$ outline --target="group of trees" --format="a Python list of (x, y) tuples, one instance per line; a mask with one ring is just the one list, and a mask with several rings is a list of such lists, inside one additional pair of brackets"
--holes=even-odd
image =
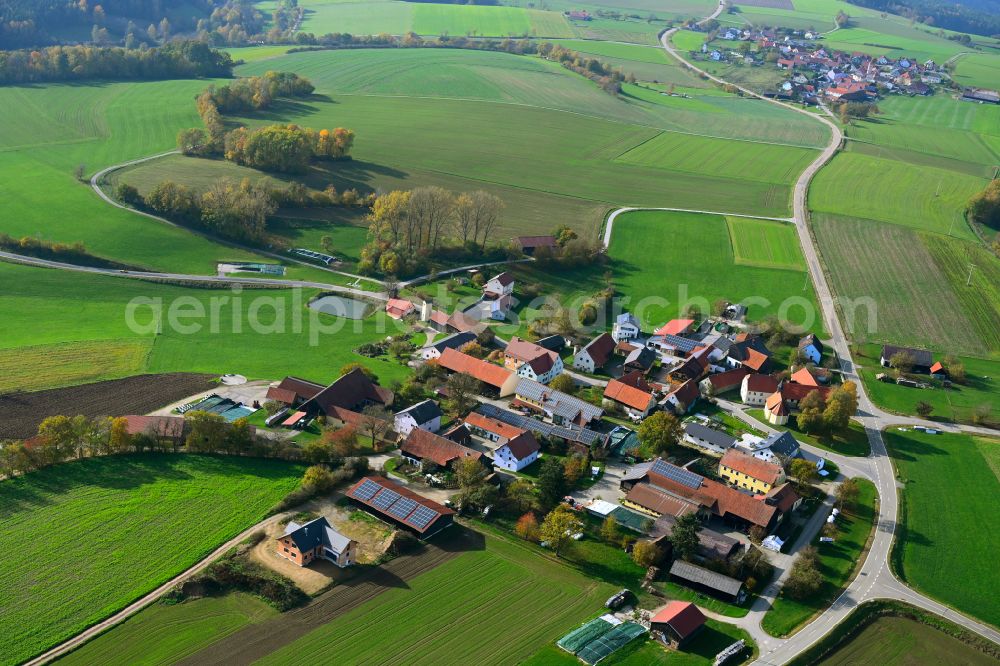
[(790, 570), (788, 577), (783, 586), (783, 593), (793, 599), (798, 600), (804, 600), (815, 594), (823, 583), (823, 577), (819, 569), (819, 557), (816, 548), (812, 546), (806, 546), (800, 552)]
[(221, 153), (229, 160), (245, 166), (268, 171), (289, 172), (301, 172), (306, 170), (313, 159), (338, 160), (348, 158), (355, 136), (352, 130), (341, 128), (316, 130), (292, 124), (267, 126), (256, 129), (239, 127), (227, 133), (222, 117), (222, 112), (236, 112), (255, 111), (268, 108), (274, 100), (283, 97), (306, 97), (313, 93), (314, 87), (309, 80), (292, 73), (270, 71), (263, 76), (249, 77), (218, 88), (210, 87), (198, 96), (196, 105), (204, 127), (181, 130), (177, 138), (177, 145), (184, 154), (203, 156)]
[(683, 435), (683, 427), (680, 421), (675, 415), (665, 411), (657, 411), (642, 421), (636, 431), (644, 455), (648, 457), (667, 455), (677, 446)]
[(118, 186), (117, 194), (121, 199), (179, 221), (202, 227), (217, 235), (251, 243), (261, 243), (266, 237), (268, 219), (278, 208), (271, 190), (265, 184), (255, 183), (245, 178), (238, 182), (228, 179), (223, 179), (211, 185), (205, 192), (200, 194), (188, 187), (171, 181), (162, 181), (143, 198), (134, 187), (127, 185)]
[(464, 247), (484, 248), (500, 220), (504, 204), (497, 196), (484, 191), (456, 194), (439, 187), (419, 187), (411, 191), (392, 191), (378, 196), (373, 202), (369, 216), (369, 243), (362, 249), (358, 272), (366, 274), (378, 271), (390, 275), (406, 274), (423, 259), (436, 253), (448, 238), (454, 238)]
[(798, 426), (801, 430), (810, 433), (842, 431), (848, 427), (852, 416), (856, 413), (858, 405), (857, 388), (855, 382), (847, 381), (832, 390), (825, 399), (821, 391), (812, 391), (801, 400), (797, 420)]
[[(973, 196), (970, 200), (967, 209), (967, 214), (970, 221), (1000, 232), (1000, 179), (995, 179), (990, 182), (983, 191)], [(996, 248), (999, 253), (1000, 248)]]
[[(167, 16), (171, 4), (163, 0), (10, 0), (0, 4), (0, 48), (34, 47), (53, 43), (57, 38), (53, 35), (59, 31), (87, 29), (93, 26), (103, 30), (113, 26), (121, 34), (121, 26), (127, 25), (124, 35), (134, 35), (145, 43), (148, 33), (152, 35), (149, 41), (155, 43), (163, 34), (170, 35), (169, 28), (164, 34), (156, 27), (166, 22), (169, 27)], [(180, 31), (194, 30), (195, 22), (188, 15), (209, 14), (218, 0), (192, 0), (185, 5), (186, 12), (169, 12), (177, 20)], [(151, 30), (140, 30), (134, 22), (149, 23)]]
[(1000, 34), (1000, 16), (993, 12), (971, 6), (969, 2), (960, 3), (943, 0), (882, 0), (851, 0), (851, 4), (900, 15), (915, 21), (953, 31), (996, 37)]
[(211, 86), (204, 91), (200, 97), (205, 97), (215, 105), (218, 111), (225, 113), (255, 111), (268, 108), (276, 98), (302, 98), (310, 96), (316, 89), (308, 79), (291, 72), (268, 71), (264, 75), (239, 78), (229, 84), (219, 87)]
[(155, 432), (129, 433), (126, 419), (122, 417), (53, 416), (45, 419), (39, 426), (37, 436), (25, 441), (0, 441), (0, 473), (7, 476), (30, 471), (69, 460), (87, 457), (129, 453), (180, 451), (300, 459), (302, 454), (255, 438), (252, 430), (244, 418), (228, 424), (220, 415), (203, 412), (192, 412), (186, 415), (183, 440), (165, 438)]
[(245, 127), (237, 128), (225, 136), (224, 153), (226, 159), (248, 167), (269, 171), (290, 172), (301, 172), (306, 170), (313, 159), (340, 160), (348, 156), (354, 141), (354, 131), (342, 128), (314, 130), (291, 124), (287, 125), (273, 125), (251, 130)]
[(55, 46), (34, 50), (0, 51), (0, 84), (96, 79), (157, 79), (203, 77), (223, 77), (232, 75), (233, 62), (227, 53), (216, 51), (203, 42), (193, 41), (174, 41), (157, 48), (139, 49), (93, 46)]

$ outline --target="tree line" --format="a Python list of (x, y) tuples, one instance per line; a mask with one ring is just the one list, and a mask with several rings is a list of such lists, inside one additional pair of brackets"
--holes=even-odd
[(56, 46), (35, 50), (0, 51), (0, 84), (13, 84), (70, 80), (103, 79), (117, 80), (128, 79), (152, 80), (172, 78), (225, 77), (232, 75), (233, 61), (227, 53), (216, 51), (203, 42), (193, 41), (176, 41), (157, 48), (147, 49), (128, 49), (117, 47), (77, 46)]
[(407, 273), (424, 258), (435, 254), (451, 235), (464, 247), (471, 246), (478, 250), (485, 250), (487, 241), (501, 219), (504, 203), (499, 197), (482, 190), (457, 194), (435, 185), (407, 191), (392, 191), (378, 196), (374, 201), (367, 220), (369, 224), (369, 243), (362, 249), (359, 272), (370, 273), (378, 270), (387, 275), (399, 275)]
[(127, 267), (125, 265), (91, 255), (82, 242), (77, 242), (70, 244), (47, 241), (31, 237), (15, 238), (0, 232), (0, 249), (10, 252), (27, 256), (56, 261), (103, 268), (119, 269)]
[(217, 414), (206, 412), (189, 412), (185, 417), (183, 436), (179, 440), (162, 437), (152, 429), (134, 434), (129, 434), (127, 420), (123, 417), (53, 416), (45, 419), (39, 426), (37, 435), (27, 440), (0, 441), (0, 473), (7, 476), (26, 473), (52, 465), (87, 457), (134, 453), (157, 452), (239, 455), (300, 461), (305, 459), (302, 448), (291, 442), (258, 437), (245, 418), (230, 423)]
[(273, 187), (269, 178), (255, 181), (245, 178), (239, 181), (222, 178), (202, 192), (171, 180), (163, 180), (143, 196), (137, 188), (127, 183), (120, 183), (115, 190), (116, 198), (129, 205), (153, 212), (181, 223), (202, 228), (216, 235), (254, 244), (261, 244), (266, 240), (273, 242), (267, 235), (268, 221), (280, 207), (323, 207), (342, 206), (349, 207), (369, 205), (374, 199), (374, 195), (364, 196), (352, 188), (340, 193), (331, 185), (322, 191), (310, 190), (300, 183), (292, 183), (285, 188)]

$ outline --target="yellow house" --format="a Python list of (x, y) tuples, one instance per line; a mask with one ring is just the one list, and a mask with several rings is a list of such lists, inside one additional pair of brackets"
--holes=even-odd
[(779, 465), (763, 461), (753, 456), (731, 448), (723, 455), (719, 465), (719, 475), (732, 486), (759, 494), (767, 494), (771, 489), (784, 482), (786, 478), (783, 468)]

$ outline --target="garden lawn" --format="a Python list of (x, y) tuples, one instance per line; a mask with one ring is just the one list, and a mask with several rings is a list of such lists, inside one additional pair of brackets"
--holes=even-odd
[(170, 605), (159, 603), (152, 605), (120, 625), (106, 632), (58, 661), (63, 666), (102, 664), (106, 666), (167, 665), (187, 656), (251, 623), (260, 622), (276, 614), (276, 610), (260, 599), (244, 593), (232, 593), (219, 597), (208, 597)]
[[(538, 556), (527, 545), (487, 534), (484, 550), (465, 553), (412, 580), (404, 587), (391, 589), (261, 660), (261, 664), (299, 664), (303, 655), (335, 647), (339, 658), (351, 663), (373, 661), (418, 664), (462, 663), (495, 664), (518, 663), (599, 611), (607, 597), (616, 590), (612, 585), (591, 580), (552, 558)], [(502, 621), (504, 640), (482, 640), (481, 629)]]
[[(652, 326), (677, 316), (683, 308), (682, 300), (698, 299), (703, 311), (710, 311), (712, 303), (721, 298), (736, 303), (748, 299), (763, 299), (750, 302), (749, 319), (758, 319), (767, 314), (785, 314), (790, 321), (818, 331), (821, 325), (811, 283), (806, 272), (799, 270), (783, 270), (740, 265), (736, 262), (725, 218), (711, 215), (653, 211), (621, 214), (616, 220), (610, 247), (611, 267), (617, 291), (631, 299), (628, 309), (637, 312), (645, 326)], [(654, 299), (667, 299), (666, 303), (646, 299)], [(649, 239), (664, 239), (660, 243)]]
[(823, 582), (818, 592), (809, 599), (802, 601), (793, 600), (780, 593), (763, 618), (762, 628), (773, 636), (786, 636), (828, 606), (848, 583), (861, 560), (861, 556), (870, 535), (876, 514), (875, 505), (877, 493), (873, 484), (866, 480), (856, 478), (860, 491), (855, 509), (842, 511), (837, 521), (839, 531), (833, 543), (820, 543), (818, 533), (812, 543), (817, 549), (819, 554), (819, 570), (823, 577)]
[(886, 433), (885, 441), (903, 489), (900, 527), (893, 553), (894, 568), (903, 580), (933, 597), (995, 626), (1000, 626), (1000, 599), (983, 591), (1000, 587), (1000, 574), (991, 555), (1000, 524), (995, 508), (1000, 491), (1000, 441), (960, 434), (929, 435), (914, 431), (891, 430)]
[(975, 235), (964, 219), (962, 212), (970, 197), (982, 190), (986, 183), (985, 179), (944, 169), (927, 166), (919, 169), (903, 162), (847, 151), (839, 154), (817, 174), (810, 188), (809, 205), (812, 210), (896, 224), (975, 241)]
[(275, 460), (151, 454), (98, 458), (66, 463), (0, 482), (0, 511), (5, 517), (6, 528), (0, 531), (0, 567), (5, 573), (0, 591), (0, 601), (6, 619), (0, 626), (0, 639), (4, 646), (1, 663), (11, 664), (26, 660), (118, 610), (199, 561), (220, 544), (265, 517), (278, 500), (297, 487), (304, 467)]
[(876, 618), (872, 623), (866, 626), (835, 651), (816, 663), (820, 666), (852, 666), (856, 664), (878, 664), (882, 666), (905, 666), (918, 663), (933, 664), (964, 664), (970, 666), (988, 666), (996, 663), (991, 657), (942, 631), (908, 618), (888, 616)]
[[(95, 373), (108, 366), (105, 355), (133, 340), (135, 345), (152, 345), (141, 371), (151, 373), (176, 371), (220, 373), (236, 372), (252, 378), (277, 379), (292, 374), (323, 382), (334, 380), (342, 365), (360, 361), (379, 375), (383, 384), (406, 377), (408, 370), (403, 364), (383, 358), (368, 359), (353, 352), (357, 346), (400, 332), (382, 311), (358, 322), (319, 314), (304, 306), (316, 290), (250, 290), (204, 289), (170, 286), (129, 279), (74, 273), (0, 263), (0, 283), (5, 285), (0, 297), (0, 360), (23, 347), (31, 347), (39, 358), (47, 353), (45, 345), (67, 345), (49, 349), (67, 356), (78, 354), (66, 371), (48, 369), (54, 385), (73, 384), (91, 362)], [(107, 374), (134, 373), (137, 364), (110, 367)], [(134, 326), (127, 322), (128, 304), (135, 299)], [(162, 313), (162, 330), (156, 334), (154, 310)], [(170, 324), (170, 309), (180, 316), (177, 327)], [(213, 307), (217, 307), (216, 329), (211, 326)], [(200, 310), (205, 315), (192, 317), (182, 313)], [(22, 369), (20, 381), (34, 381)], [(256, 312), (256, 329), (251, 323), (251, 311)], [(302, 329), (295, 331), (296, 320), (300, 321)], [(188, 332), (188, 324), (199, 327)], [(284, 313), (276, 320), (275, 311)]]
[[(824, 450), (848, 456), (867, 456), (870, 452), (870, 444), (863, 426), (852, 420), (847, 431), (828, 434), (826, 433), (820, 435), (808, 434), (798, 429), (794, 416), (785, 426), (770, 426), (780, 430), (784, 429), (792, 433), (797, 440), (815, 446)], [(762, 410), (758, 409), (746, 410), (748, 414), (762, 423), (766, 423), (766, 419)]]
[(872, 344), (863, 347), (863, 356), (854, 355), (868, 394), (875, 404), (885, 410), (908, 415), (916, 415), (915, 406), (920, 400), (934, 407), (930, 419), (948, 422), (971, 422), (975, 409), (981, 406), (989, 405), (994, 423), (1000, 419), (1000, 361), (959, 356), (959, 360), (966, 366), (967, 380), (965, 385), (954, 384), (950, 389), (937, 388), (928, 390), (916, 389), (878, 381), (874, 376), (886, 370), (879, 365), (880, 346)]

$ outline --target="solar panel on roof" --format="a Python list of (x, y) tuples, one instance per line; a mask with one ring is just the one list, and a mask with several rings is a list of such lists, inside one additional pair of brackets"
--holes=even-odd
[(387, 511), (387, 513), (401, 520), (405, 519), (418, 505), (417, 502), (409, 498), (402, 497), (391, 506)]
[(353, 491), (353, 496), (364, 501), (369, 501), (377, 493), (381, 486), (370, 480), (366, 479), (358, 488)]
[(700, 488), (703, 478), (699, 475), (682, 468), (666, 463), (658, 458), (654, 463), (651, 471), (655, 473), (694, 489)]
[(387, 511), (389, 507), (401, 497), (399, 494), (392, 490), (384, 489), (371, 502), (372, 506), (383, 511)]
[(413, 515), (406, 521), (408, 522), (418, 529), (423, 530), (435, 519), (441, 514), (425, 506), (419, 505)]

